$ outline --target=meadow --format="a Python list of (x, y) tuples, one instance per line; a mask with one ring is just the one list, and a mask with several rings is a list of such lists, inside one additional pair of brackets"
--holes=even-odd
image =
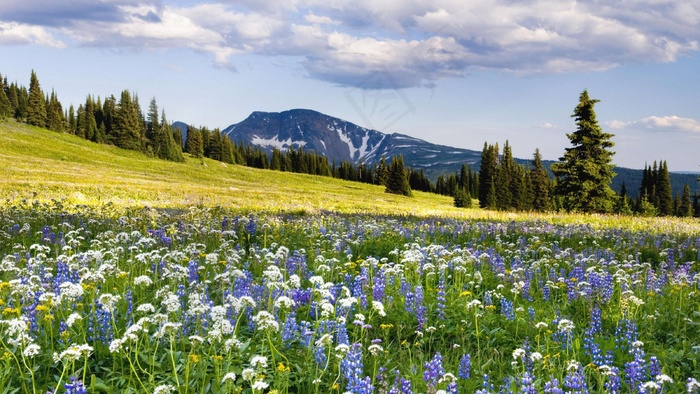
[(694, 220), (548, 214), (518, 214), (452, 208), (450, 198), (417, 193), (414, 199), (383, 194), (381, 188), (323, 178), (277, 173), (190, 159), (184, 164), (167, 163), (109, 147), (100, 147), (73, 137), (9, 123), (0, 124), (0, 197), (0, 393), (371, 393), (700, 393), (700, 224)]

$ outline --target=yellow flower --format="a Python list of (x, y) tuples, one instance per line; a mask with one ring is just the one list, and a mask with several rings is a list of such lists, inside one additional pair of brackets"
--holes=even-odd
[(472, 294), (472, 292), (467, 290), (463, 291), (459, 294), (460, 297), (464, 296), (468, 296)]
[(277, 367), (278, 372), (289, 372), (290, 370), (290, 368), (289, 367), (284, 365), (284, 363), (280, 362)]
[(0, 282), (0, 290), (3, 290), (7, 288), (10, 288), (10, 283), (8, 282), (2, 281), (4, 282)]
[(332, 388), (333, 390), (337, 390), (339, 388), (339, 384), (337, 383), (335, 383)]
[(194, 363), (198, 363), (199, 360), (199, 356), (196, 354), (189, 354), (188, 358), (190, 362)]
[(223, 356), (219, 355), (214, 355), (212, 358), (216, 361), (218, 361), (219, 362), (223, 360)]
[(2, 312), (3, 315), (17, 314), (19, 313), (19, 309), (17, 308), (12, 308), (6, 307)]
[(35, 311), (40, 312), (46, 312), (50, 310), (50, 308), (44, 305), (39, 305), (35, 307)]
[(129, 276), (128, 272), (121, 272), (117, 275), (117, 279), (121, 279), (126, 278)]
[(54, 320), (54, 316), (51, 314), (47, 314), (44, 316), (44, 320), (50, 322)]

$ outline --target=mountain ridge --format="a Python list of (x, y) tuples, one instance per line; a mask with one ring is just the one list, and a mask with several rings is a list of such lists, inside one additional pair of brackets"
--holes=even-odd
[[(230, 125), (220, 132), (235, 143), (256, 146), (270, 154), (274, 148), (282, 150), (302, 148), (327, 157), (330, 162), (344, 162), (371, 164), (379, 161), (383, 155), (387, 159), (395, 155), (402, 155), (407, 166), (424, 171), (427, 177), (434, 182), (439, 175), (458, 172), (462, 164), (466, 164), (476, 171), (480, 168), (481, 151), (447, 146), (433, 143), (403, 134), (395, 133), (387, 134), (377, 130), (365, 128), (345, 120), (310, 109), (297, 108), (279, 112), (254, 111), (245, 120)], [(619, 175), (614, 178), (611, 187), (619, 192), (624, 182), (629, 193), (635, 198), (641, 182), (643, 170), (615, 167), (615, 172)], [(697, 174), (670, 173), (674, 196), (681, 193), (686, 182), (691, 186), (691, 192), (698, 190)], [(185, 140), (187, 125), (182, 122), (175, 122), (174, 126), (180, 129)], [(515, 158), (520, 164), (529, 165), (530, 159)], [(544, 164), (548, 167), (556, 160), (544, 160)]]

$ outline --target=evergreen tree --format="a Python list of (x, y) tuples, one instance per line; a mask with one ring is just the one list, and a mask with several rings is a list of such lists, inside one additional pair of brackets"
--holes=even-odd
[(386, 186), (388, 178), (388, 168), (386, 163), (386, 159), (383, 154), (377, 167), (375, 184), (379, 185)]
[(77, 120), (76, 118), (74, 106), (71, 104), (69, 107), (67, 117), (68, 127), (68, 131), (71, 135), (76, 133), (77, 125)]
[[(0, 86), (0, 120), (3, 120), (12, 116), (13, 116), (13, 110), (12, 105), (7, 95), (6, 91), (5, 86)], [(2, 80), (1, 74), (0, 76), (0, 80)], [(6, 78), (4, 84), (6, 86)]]
[(680, 199), (676, 215), (682, 217), (689, 217), (693, 216), (693, 204), (691, 200), (691, 196), (690, 189), (689, 185), (686, 183), (684, 187), (682, 195)]
[(58, 99), (56, 94), (54, 90), (52, 90), (49, 100), (47, 110), (47, 115), (46, 128), (53, 131), (59, 132), (63, 132), (65, 129), (65, 123), (66, 123), (62, 106)]
[(157, 152), (158, 150), (164, 148), (161, 146), (155, 146), (156, 135), (161, 132), (161, 125), (159, 122), (159, 111), (157, 103), (155, 97), (153, 97), (149, 105), (149, 108), (147, 116), (146, 129), (146, 138), (151, 149), (156, 156), (159, 156)]
[(139, 111), (135, 104), (129, 91), (125, 89), (121, 95), (120, 100), (117, 106), (113, 124), (112, 143), (121, 148), (133, 150), (142, 150), (141, 129), (141, 122), (139, 118)]
[(471, 197), (466, 189), (462, 187), (458, 187), (453, 197), (454, 201), (454, 206), (460, 208), (470, 208), (472, 204)]
[(117, 109), (116, 104), (116, 99), (112, 94), (110, 97), (106, 98), (102, 108), (103, 118), (104, 130), (106, 142), (114, 143), (116, 137), (114, 127)]
[(627, 190), (625, 182), (623, 182), (620, 192), (619, 197), (614, 210), (615, 213), (625, 215), (631, 215), (632, 211), (629, 202), (629, 198), (627, 195)]
[(498, 168), (498, 145), (493, 146), (489, 145), (485, 142), (481, 157), (481, 162), (479, 174), (479, 191), (478, 195), (480, 207), (493, 209), (496, 208), (496, 188), (495, 183), (497, 178)]
[(577, 129), (573, 134), (566, 134), (573, 146), (565, 149), (565, 154), (560, 160), (552, 165), (552, 170), (557, 178), (556, 193), (562, 197), (563, 208), (568, 211), (605, 213), (613, 211), (616, 193), (609, 187), (614, 176), (612, 160), (614, 152), (609, 149), (615, 145), (611, 140), (613, 134), (604, 133), (597, 122), (594, 106), (599, 100), (589, 98), (588, 93), (585, 89), (580, 95), (579, 102), (572, 116), (576, 118)]
[(27, 112), (27, 123), (34, 126), (45, 127), (47, 118), (46, 101), (35, 72), (32, 69), (31, 75), (29, 93)]
[(546, 169), (544, 167), (539, 149), (536, 149), (532, 163), (532, 168), (529, 173), (532, 193), (532, 208), (536, 211), (549, 211), (552, 207), (552, 203), (549, 191), (549, 176)]
[(514, 170), (514, 163), (512, 155), (512, 151), (508, 142), (506, 141), (503, 148), (503, 155), (498, 167), (496, 178), (496, 194), (495, 198), (496, 202), (496, 208), (500, 210), (509, 210), (512, 206), (512, 200), (513, 198), (511, 184), (513, 176), (512, 173)]
[(692, 208), (694, 217), (700, 217), (700, 192), (699, 194), (696, 190), (693, 196), (693, 204)]
[(202, 136), (202, 132), (197, 128), (188, 125), (185, 146), (185, 152), (191, 155), (196, 158), (200, 158), (204, 157), (204, 150)]
[(400, 156), (393, 156), (389, 167), (386, 187), (385, 192), (388, 193), (404, 195), (411, 197), (412, 193), (408, 180), (406, 176), (406, 172), (404, 165), (403, 157), (399, 155)]
[(673, 205), (674, 203), (670, 180), (670, 176), (668, 170), (668, 166), (665, 160), (660, 162), (658, 170), (658, 176), (656, 180), (656, 196), (655, 200), (659, 202), (656, 205), (659, 215), (664, 216), (668, 216), (674, 214)]

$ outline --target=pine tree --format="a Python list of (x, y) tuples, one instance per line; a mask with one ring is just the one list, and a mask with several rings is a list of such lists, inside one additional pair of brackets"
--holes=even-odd
[[(13, 116), (13, 110), (12, 105), (8, 97), (4, 86), (0, 86), (0, 120), (3, 120), (12, 116)], [(0, 76), (0, 80), (2, 80), (1, 74)], [(6, 86), (6, 78), (4, 84)]]
[(458, 187), (454, 194), (453, 198), (454, 202), (454, 206), (460, 208), (469, 208), (472, 206), (472, 202), (471, 197), (468, 191), (463, 187)]
[(495, 184), (498, 172), (498, 145), (493, 146), (489, 145), (485, 141), (481, 157), (481, 161), (479, 173), (479, 191), (478, 195), (480, 207), (492, 209), (496, 207), (496, 188)]
[(388, 193), (397, 194), (412, 197), (412, 192), (406, 175), (406, 171), (404, 165), (403, 157), (399, 155), (400, 156), (392, 156), (391, 162), (389, 167), (386, 187), (385, 192)]
[(120, 100), (117, 106), (113, 124), (112, 143), (121, 148), (138, 151), (142, 150), (141, 135), (141, 123), (139, 117), (139, 111), (134, 103), (131, 95), (128, 90), (124, 90), (121, 95)]
[(674, 214), (673, 205), (674, 203), (670, 180), (670, 176), (668, 170), (668, 166), (665, 160), (660, 162), (658, 170), (658, 174), (656, 186), (656, 199), (658, 203), (657, 207), (659, 215), (664, 216), (668, 216)]
[(576, 119), (577, 129), (573, 134), (566, 134), (574, 147), (565, 149), (565, 154), (560, 160), (552, 165), (552, 170), (557, 178), (556, 193), (562, 197), (563, 208), (568, 211), (605, 213), (613, 211), (616, 194), (610, 187), (612, 179), (615, 175), (613, 171), (612, 157), (615, 153), (609, 149), (615, 145), (611, 140), (613, 134), (604, 133), (597, 122), (594, 106), (599, 100), (589, 98), (588, 93), (585, 89), (580, 95), (579, 102), (572, 116)]
[(45, 127), (47, 118), (46, 101), (35, 72), (32, 69), (31, 75), (29, 93), (27, 112), (27, 123), (34, 126)]
[(676, 215), (682, 217), (689, 217), (693, 216), (693, 204), (691, 200), (691, 196), (689, 184), (686, 183), (684, 187), (682, 195), (680, 199)]
[(66, 123), (62, 106), (54, 90), (52, 90), (48, 104), (47, 110), (47, 114), (46, 127), (50, 130), (58, 132), (63, 132), (65, 128), (65, 123)]
[(201, 131), (197, 128), (188, 125), (185, 146), (185, 152), (191, 155), (196, 158), (200, 158), (204, 157), (204, 150)]
[(377, 167), (375, 184), (383, 186), (387, 186), (386, 185), (388, 178), (388, 168), (386, 163), (386, 159), (383, 154)]
[(532, 163), (532, 168), (529, 173), (529, 177), (531, 182), (532, 194), (532, 208), (537, 211), (549, 211), (552, 207), (552, 203), (549, 191), (549, 176), (546, 169), (544, 167), (539, 149), (536, 149)]

